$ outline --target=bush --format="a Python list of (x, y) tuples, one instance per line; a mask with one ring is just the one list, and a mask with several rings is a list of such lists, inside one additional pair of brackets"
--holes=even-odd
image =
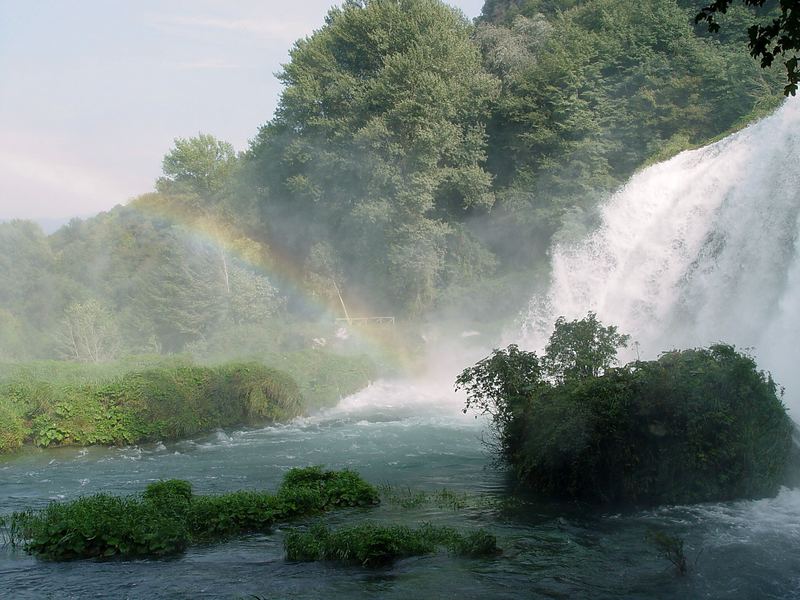
[(267, 533), (276, 520), (283, 516), (277, 508), (278, 503), (275, 497), (265, 492), (249, 491), (238, 491), (220, 496), (208, 496), (195, 498), (191, 504), (187, 518), (189, 530), (194, 538), (207, 540), (218, 539), (248, 533)]
[(468, 406), (482, 408), (491, 415), (500, 435), (499, 457), (513, 468), (517, 476), (541, 494), (598, 502), (655, 504), (696, 502), (762, 497), (776, 493), (784, 479), (792, 450), (792, 425), (771, 378), (758, 370), (753, 359), (724, 344), (708, 348), (668, 352), (655, 361), (638, 361), (621, 368), (604, 367), (600, 374), (547, 379), (534, 353), (521, 353), (514, 347), (498, 352), (464, 372), (457, 383), (468, 390)]
[(21, 416), (11, 407), (0, 404), (0, 453), (12, 451), (20, 447), (29, 433)]
[(241, 491), (215, 496), (194, 496), (189, 482), (178, 480), (161, 481), (148, 485), (141, 497), (117, 497), (100, 494), (65, 503), (51, 503), (46, 509), (13, 514), (7, 525), (15, 542), (23, 543), (27, 551), (40, 557), (56, 560), (118, 556), (127, 557), (158, 557), (182, 552), (190, 543), (212, 541), (246, 533), (267, 532), (274, 523), (320, 513), (331, 509), (377, 503), (377, 491), (351, 471), (332, 472), (313, 467), (308, 469), (294, 469), (288, 472), (277, 494), (273, 495), (262, 491)]
[(377, 490), (372, 486), (366, 483), (357, 473), (348, 470), (338, 471), (323, 471), (321, 467), (316, 466), (302, 469), (293, 469), (286, 475), (283, 483), (278, 493), (279, 496), (289, 496), (308, 491), (318, 494), (321, 508), (326, 509), (337, 507), (348, 507), (373, 505), (379, 503), (379, 496)]
[(0, 386), (0, 452), (18, 447), (23, 441), (31, 441), (39, 446), (111, 444), (119, 445), (158, 439), (175, 439), (215, 428), (272, 422), (291, 419), (303, 412), (304, 403), (298, 387), (292, 378), (285, 373), (253, 363), (234, 363), (213, 368), (168, 361), (165, 367), (135, 370), (120, 374), (116, 366), (76, 369), (54, 366), (51, 380), (45, 380), (48, 370), (36, 366), (7, 374)]
[(322, 525), (315, 525), (305, 532), (296, 530), (288, 532), (283, 543), (289, 560), (308, 562), (322, 560), (338, 561), (371, 567), (383, 565), (402, 558), (432, 553), (439, 547), (445, 547), (454, 554), (472, 557), (494, 556), (499, 552), (494, 535), (483, 530), (462, 534), (450, 528), (426, 525), (414, 530), (402, 525), (385, 526), (367, 523), (332, 531)]
[(133, 498), (123, 498), (99, 494), (67, 503), (52, 503), (42, 511), (35, 513), (27, 513), (21, 518), (26, 550), (43, 558), (55, 560), (64, 560), (115, 556), (136, 557), (146, 556), (159, 557), (181, 552), (190, 543), (185, 523), (171, 514), (162, 512), (159, 506)]

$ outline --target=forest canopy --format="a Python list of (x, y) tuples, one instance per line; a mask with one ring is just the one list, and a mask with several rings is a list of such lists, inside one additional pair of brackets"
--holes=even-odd
[[(781, 100), (781, 71), (761, 68), (748, 54), (746, 26), (754, 14), (741, 4), (714, 16), (718, 35), (693, 22), (703, 3), (696, 0), (488, 0), (475, 23), (440, 0), (348, 0), (329, 12), (322, 27), (294, 45), (279, 77), (284, 85), (277, 112), (257, 130), (249, 148), (241, 153), (209, 134), (177, 139), (165, 155), (155, 191), (88, 220), (75, 220), (48, 237), (32, 222), (0, 224), (0, 355), (5, 360), (58, 357), (94, 361), (138, 352), (208, 352), (246, 340), (244, 347), (308, 345), (312, 333), (297, 340), (298, 323), (332, 322), (344, 302), (359, 316), (390, 315), (418, 323), (431, 314), (456, 314), (467, 321), (499, 320), (514, 314), (530, 294), (534, 274), (544, 271), (551, 241), (589, 227), (599, 202), (641, 166), (719, 137), (774, 109)], [(766, 20), (781, 15), (780, 6), (764, 6), (758, 14)]]

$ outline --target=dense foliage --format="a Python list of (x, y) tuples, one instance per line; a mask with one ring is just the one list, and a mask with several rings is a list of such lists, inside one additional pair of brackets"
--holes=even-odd
[(244, 155), (209, 134), (177, 139), (165, 156), (155, 192), (85, 221), (74, 221), (49, 236), (27, 221), (0, 224), (0, 361), (57, 358), (99, 363), (130, 354), (189, 352), (198, 357), (217, 355), (223, 346), (237, 357), (272, 341), (271, 353), (310, 347), (314, 338), (332, 338), (331, 316), (344, 316), (339, 294), (356, 316), (417, 316), (444, 309), (484, 324), (514, 313), (529, 295), (553, 236), (572, 235), (590, 225), (596, 202), (643, 164), (717, 137), (778, 105), (781, 73), (762, 69), (748, 54), (745, 24), (781, 17), (780, 7), (767, 5), (756, 16), (739, 3), (718, 16), (721, 31), (714, 35), (692, 22), (704, 4), (699, 0), (647, 0), (632, 3), (609, 0), (489, 0), (475, 25), (440, 0), (349, 0), (330, 11), (321, 29), (295, 44), (280, 77), (285, 86), (277, 112), (260, 130)]
[(427, 524), (415, 530), (403, 525), (382, 526), (371, 522), (332, 531), (323, 525), (312, 526), (308, 531), (291, 531), (285, 536), (284, 545), (288, 560), (309, 562), (323, 560), (358, 564), (370, 567), (381, 566), (402, 558), (433, 553), (438, 547), (443, 546), (456, 556), (481, 557), (493, 556), (499, 553), (495, 536), (484, 530), (477, 530), (465, 534), (448, 527), (438, 527)]
[(170, 440), (217, 428), (286, 420), (301, 414), (306, 407), (296, 382), (288, 374), (254, 363), (231, 363), (216, 367), (203, 367), (176, 360), (170, 363), (142, 369), (121, 365), (117, 374), (111, 369), (96, 369), (95, 373), (72, 366), (61, 367), (51, 364), (14, 368), (0, 379), (0, 452), (16, 449), (26, 441), (43, 447), (59, 445), (128, 444), (149, 440)]
[(490, 414), (498, 433), (498, 456), (511, 467), (519, 478), (541, 494), (592, 501), (652, 504), (692, 502), (760, 497), (775, 493), (785, 477), (792, 450), (792, 425), (770, 376), (758, 371), (753, 359), (724, 344), (708, 348), (667, 352), (656, 361), (637, 361), (621, 368), (607, 368), (596, 374), (549, 379), (537, 354), (512, 348), (495, 351), (492, 356), (463, 372), (457, 383), (468, 392), (467, 406)]
[[(800, 81), (800, 70), (798, 70), (798, 52), (800, 52), (800, 3), (796, 0), (779, 0), (779, 13), (766, 22), (757, 22), (748, 28), (749, 46), (753, 57), (760, 58), (762, 67), (770, 67), (777, 56), (786, 56), (787, 60), (784, 63), (787, 73), (788, 83), (784, 90), (785, 95), (795, 95)], [(706, 21), (710, 32), (720, 32), (720, 27), (716, 17), (721, 13), (725, 14), (731, 8), (732, 0), (716, 0), (702, 9), (695, 18), (696, 22)], [(768, 0), (743, 0), (744, 4), (753, 7), (764, 7)]]
[(352, 471), (324, 471), (318, 467), (289, 470), (276, 494), (259, 491), (241, 491), (215, 496), (196, 496), (188, 482), (179, 480), (160, 481), (149, 485), (142, 496), (121, 497), (99, 494), (68, 502), (52, 502), (45, 509), (16, 513), (10, 517), (13, 542), (22, 544), (27, 551), (40, 557), (53, 560), (119, 557), (127, 558), (167, 556), (182, 552), (189, 544), (217, 540), (252, 532), (268, 532), (273, 524), (345, 507), (368, 506), (378, 502), (378, 492)]

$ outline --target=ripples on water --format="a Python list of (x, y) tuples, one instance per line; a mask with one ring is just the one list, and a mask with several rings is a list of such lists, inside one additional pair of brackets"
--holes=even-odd
[[(784, 489), (775, 499), (666, 508), (620, 514), (597, 514), (573, 505), (543, 505), (515, 497), (503, 473), (493, 469), (479, 441), (485, 423), (461, 412), (461, 399), (434, 387), (381, 382), (345, 400), (336, 408), (283, 426), (219, 432), (182, 442), (113, 449), (95, 447), (83, 449), (31, 450), (0, 465), (1, 512), (102, 491), (119, 494), (140, 492), (148, 482), (176, 476), (190, 480), (199, 494), (244, 489), (275, 488), (288, 468), (313, 464), (356, 469), (373, 483), (388, 483), (401, 489), (465, 491), (477, 499), (469, 508), (455, 511), (430, 504), (408, 510), (390, 502), (374, 509), (339, 512), (325, 518), (334, 525), (372, 519), (415, 524), (427, 521), (467, 528), (483, 526), (495, 531), (504, 556), (490, 560), (459, 559), (440, 554), (401, 561), (390, 567), (372, 570), (323, 564), (297, 564), (284, 561), (280, 526), (273, 533), (193, 549), (172, 560), (47, 563), (7, 549), (0, 551), (0, 598), (236, 598), (254, 594), (264, 597), (321, 598), (640, 598), (800, 598), (800, 491)], [(684, 538), (693, 568), (689, 577), (678, 578), (644, 539), (653, 526)]]

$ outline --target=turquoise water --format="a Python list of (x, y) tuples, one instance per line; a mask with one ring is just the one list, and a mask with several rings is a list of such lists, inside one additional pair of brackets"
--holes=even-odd
[[(282, 426), (221, 432), (177, 443), (113, 449), (98, 448), (28, 451), (0, 464), (0, 513), (97, 492), (137, 493), (153, 480), (178, 477), (191, 481), (197, 493), (211, 493), (242, 489), (275, 489), (287, 469), (312, 464), (355, 469), (374, 484), (391, 484), (398, 494), (446, 489), (469, 494), (468, 506), (456, 510), (430, 502), (409, 509), (389, 499), (377, 508), (338, 512), (323, 519), (333, 525), (373, 519), (415, 525), (426, 521), (465, 528), (486, 527), (496, 534), (504, 553), (497, 558), (477, 560), (456, 558), (443, 553), (404, 560), (380, 569), (324, 564), (287, 563), (282, 551), (283, 525), (268, 535), (249, 536), (222, 544), (190, 548), (185, 554), (169, 560), (44, 562), (8, 548), (0, 549), (0, 598), (237, 598), (255, 595), (265, 598), (723, 598), (800, 598), (800, 491), (785, 489), (774, 499), (601, 514), (579, 506), (536, 503), (515, 491), (504, 473), (494, 468), (480, 441), (486, 424), (460, 412), (461, 400), (436, 387), (383, 382), (345, 400), (335, 409)], [(692, 568), (689, 576), (679, 578), (646, 540), (647, 531), (654, 526), (684, 537)]]

